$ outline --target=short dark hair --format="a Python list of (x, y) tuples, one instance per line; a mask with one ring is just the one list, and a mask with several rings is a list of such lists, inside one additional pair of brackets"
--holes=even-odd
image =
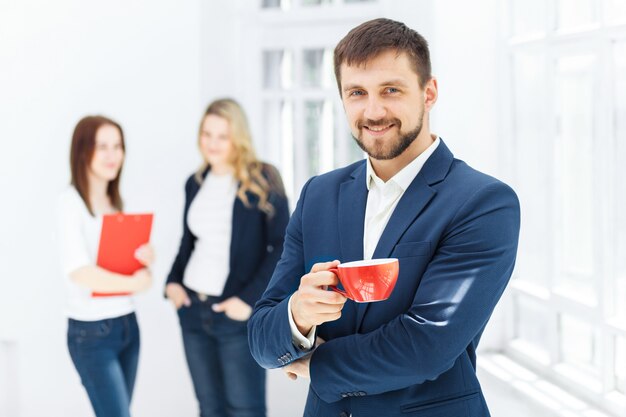
[(419, 85), (423, 88), (431, 78), (431, 68), (430, 55), (427, 41), (419, 33), (400, 22), (384, 18), (378, 18), (364, 23), (354, 28), (339, 42), (334, 51), (334, 69), (339, 91), (341, 96), (341, 66), (344, 62), (350, 65), (360, 65), (388, 50), (395, 50), (398, 54), (406, 52), (418, 77)]

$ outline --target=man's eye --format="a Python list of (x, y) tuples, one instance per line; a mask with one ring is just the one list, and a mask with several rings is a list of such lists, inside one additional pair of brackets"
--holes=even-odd
[(355, 91), (350, 92), (350, 96), (360, 96), (364, 95), (364, 92), (359, 90), (355, 90)]
[(390, 87), (385, 90), (389, 93), (395, 93), (399, 92), (398, 88)]

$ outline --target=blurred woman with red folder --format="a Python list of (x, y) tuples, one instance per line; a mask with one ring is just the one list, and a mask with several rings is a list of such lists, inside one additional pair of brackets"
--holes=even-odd
[(247, 337), (247, 321), (254, 305), (265, 289), (282, 252), (284, 235), (289, 216), (287, 200), (281, 178), (276, 168), (256, 159), (245, 114), (239, 104), (230, 99), (221, 99), (210, 104), (201, 121), (198, 145), (205, 164), (187, 180), (182, 241), (166, 284), (166, 294), (178, 311), (186, 356), (200, 410), (200, 417), (262, 417), (266, 415), (265, 396), (265, 372), (251, 357)]
[[(140, 343), (139, 333), (132, 297), (118, 293), (134, 293), (145, 290), (152, 284), (151, 272), (146, 268), (153, 262), (153, 250), (149, 244), (139, 247), (134, 256), (145, 266), (131, 275), (121, 275), (97, 266), (96, 261), (103, 215), (121, 212), (122, 200), (119, 190), (120, 177), (125, 154), (123, 132), (119, 124), (107, 118), (99, 116), (88, 116), (79, 121), (74, 131), (70, 152), (71, 184), (60, 196), (58, 202), (58, 231), (62, 265), (68, 288), (68, 314), (69, 318), (67, 339), (70, 355), (88, 395), (97, 417), (130, 417), (129, 411), (137, 369)], [(94, 297), (92, 293), (99, 293), (100, 297)]]

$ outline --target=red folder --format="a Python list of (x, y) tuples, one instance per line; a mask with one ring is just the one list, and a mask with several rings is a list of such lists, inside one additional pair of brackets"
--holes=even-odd
[[(109, 271), (125, 275), (131, 275), (138, 270), (144, 267), (135, 257), (135, 251), (142, 245), (149, 242), (153, 218), (153, 213), (139, 214), (129, 214), (115, 213), (117, 214), (104, 215), (97, 258), (97, 265)], [(128, 295), (130, 293), (104, 293), (92, 292), (92, 297), (102, 297)]]

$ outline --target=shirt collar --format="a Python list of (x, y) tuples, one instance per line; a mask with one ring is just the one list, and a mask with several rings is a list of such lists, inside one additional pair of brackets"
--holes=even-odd
[[(438, 137), (431, 145), (412, 161), (389, 180), (394, 182), (405, 191), (419, 173), (427, 160), (437, 148), (440, 142), (440, 138)], [(373, 183), (374, 183), (380, 186), (385, 184), (375, 173), (371, 164), (369, 155), (366, 159), (366, 186), (369, 191)]]

